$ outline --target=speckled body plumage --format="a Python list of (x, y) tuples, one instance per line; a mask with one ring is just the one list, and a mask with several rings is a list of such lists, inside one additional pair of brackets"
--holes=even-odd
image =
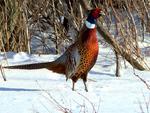
[(95, 63), (98, 55), (98, 42), (96, 34), (96, 28), (92, 29), (85, 28), (83, 32), (81, 33), (82, 34), (79, 36), (83, 38), (79, 38), (79, 40), (74, 44), (77, 45), (77, 48), (79, 52), (80, 57), (79, 61), (80, 59), (80, 62), (78, 66), (77, 65), (77, 70), (75, 74), (73, 75), (72, 76), (73, 81), (75, 81), (76, 82), (78, 78), (85, 78), (83, 77), (82, 76), (83, 73), (84, 75), (88, 73)]
[[(97, 18), (98, 18), (101, 11), (99, 8), (92, 10), (87, 19), (88, 23), (88, 25), (85, 24), (82, 28), (80, 32), (79, 36), (76, 42), (70, 46), (69, 47), (64, 54), (59, 57), (59, 58), (52, 62), (41, 63), (35, 64), (31, 64), (19, 66), (10, 66), (5, 68), (14, 68), (27, 69), (31, 69), (46, 68), (53, 71), (58, 73), (62, 73), (66, 75), (66, 80), (71, 79), (72, 79), (73, 83), (73, 85), (72, 89), (74, 90), (74, 86), (77, 81), (79, 78), (83, 79), (84, 84), (85, 86), (85, 90), (88, 91), (86, 86), (87, 76), (88, 73), (94, 65), (96, 61), (98, 54), (99, 47), (98, 46), (98, 39), (97, 39), (95, 23)], [(91, 23), (92, 27), (89, 26)]]

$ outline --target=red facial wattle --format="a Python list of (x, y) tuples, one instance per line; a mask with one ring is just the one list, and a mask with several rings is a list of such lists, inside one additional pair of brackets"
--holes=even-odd
[(91, 11), (91, 16), (95, 19), (97, 19), (99, 17), (101, 10), (102, 9), (97, 8)]

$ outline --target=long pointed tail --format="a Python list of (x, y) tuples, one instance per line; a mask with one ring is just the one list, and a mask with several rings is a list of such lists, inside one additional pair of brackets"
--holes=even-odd
[(7, 66), (3, 68), (14, 69), (28, 69), (26, 70), (36, 69), (47, 68), (48, 70), (52, 70), (53, 72), (65, 74), (65, 66), (63, 64), (59, 64), (54, 61), (55, 62), (49, 62), (41, 63), (27, 64), (22, 65), (8, 66)]

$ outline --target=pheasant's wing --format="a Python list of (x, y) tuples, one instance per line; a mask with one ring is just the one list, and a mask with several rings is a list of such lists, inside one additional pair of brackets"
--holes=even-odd
[(76, 71), (78, 66), (79, 66), (80, 62), (80, 55), (78, 49), (79, 48), (73, 47), (72, 49), (68, 50), (66, 56), (67, 56), (66, 69), (66, 79), (70, 78), (73, 74), (75, 74)]

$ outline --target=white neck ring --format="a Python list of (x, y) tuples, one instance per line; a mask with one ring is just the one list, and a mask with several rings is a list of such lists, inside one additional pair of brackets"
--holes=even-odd
[(94, 29), (95, 28), (95, 24), (93, 24), (89, 22), (86, 20), (85, 23), (86, 27), (90, 29)]

